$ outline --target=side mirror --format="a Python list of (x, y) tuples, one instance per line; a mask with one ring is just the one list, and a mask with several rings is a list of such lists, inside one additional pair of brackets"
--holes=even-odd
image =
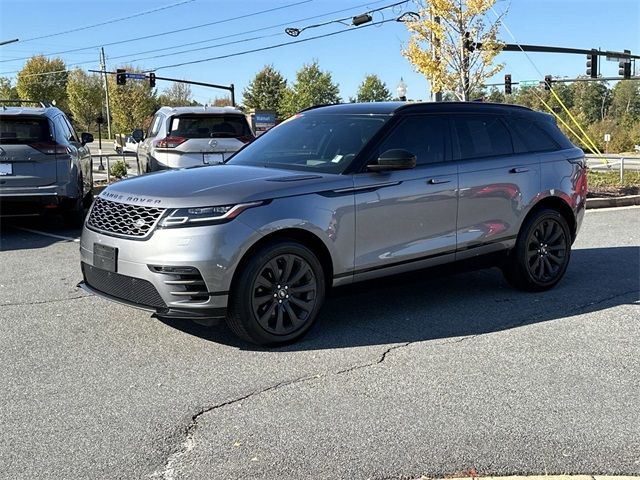
[(143, 140), (144, 136), (143, 130), (139, 129), (135, 129), (134, 131), (133, 129), (132, 135), (131, 135), (136, 142), (139, 142)]
[(84, 132), (82, 133), (81, 134), (81, 141), (82, 145), (84, 145), (88, 143), (92, 143), (94, 140), (93, 134)]
[(367, 165), (367, 168), (371, 171), (382, 171), (411, 169), (416, 166), (416, 156), (412, 153), (402, 149), (390, 149), (379, 156), (377, 164)]

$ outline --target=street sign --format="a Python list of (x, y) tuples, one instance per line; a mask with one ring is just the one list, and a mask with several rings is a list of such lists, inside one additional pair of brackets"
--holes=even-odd
[(146, 75), (141, 73), (126, 73), (126, 78), (131, 79), (141, 80), (145, 80), (146, 79)]
[(611, 136), (609, 133), (605, 133), (607, 134), (604, 134), (604, 141), (606, 142), (610, 142)]
[(539, 85), (541, 83), (537, 80), (524, 80), (519, 82), (520, 87), (524, 88), (529, 87), (534, 87)]

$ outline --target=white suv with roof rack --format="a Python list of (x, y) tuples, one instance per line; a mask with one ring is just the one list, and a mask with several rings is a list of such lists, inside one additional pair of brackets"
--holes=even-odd
[(191, 107), (162, 107), (156, 112), (145, 137), (141, 129), (133, 132), (133, 137), (140, 141), (137, 152), (140, 169), (145, 172), (175, 168), (182, 168), (222, 163), (245, 144), (253, 140), (254, 136), (244, 114), (232, 107), (189, 106)]

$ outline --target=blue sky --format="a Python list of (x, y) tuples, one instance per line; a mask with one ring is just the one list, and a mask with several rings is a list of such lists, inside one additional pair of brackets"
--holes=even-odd
[[(93, 48), (59, 55), (70, 65), (88, 61), (80, 66), (86, 69), (98, 67), (98, 45), (185, 28), (297, 3), (305, 0), (139, 0), (134, 2), (121, 0), (0, 0), (0, 41), (18, 37), (26, 41), (0, 47), (0, 75), (13, 77), (25, 62), (19, 58), (87, 47)], [(240, 100), (242, 89), (265, 64), (273, 64), (291, 82), (302, 64), (317, 60), (322, 68), (331, 72), (344, 100), (354, 95), (364, 76), (370, 72), (379, 75), (394, 92), (401, 76), (408, 86), (408, 98), (429, 99), (429, 84), (399, 53), (409, 38), (404, 25), (395, 21), (383, 25), (357, 29), (339, 35), (266, 51), (196, 64), (157, 70), (158, 75), (222, 84), (235, 84)], [(136, 65), (147, 69), (248, 50), (293, 40), (284, 34), (282, 25), (250, 34), (246, 32), (281, 24), (300, 27), (353, 15), (396, 2), (392, 0), (375, 1), (355, 0), (309, 0), (304, 3), (241, 19), (137, 41), (105, 46), (108, 69), (114, 69), (126, 61), (157, 55), (165, 57), (135, 61)], [(520, 43), (614, 50), (630, 49), (634, 53), (640, 53), (640, 0), (510, 0), (501, 0), (494, 7), (499, 11), (509, 7), (505, 22)], [(543, 74), (573, 77), (585, 74), (585, 59), (582, 55), (530, 54), (531, 59)], [(503, 52), (498, 58), (506, 67), (494, 81), (502, 81), (503, 73), (511, 73), (514, 81), (541, 78), (522, 53)], [(203, 87), (192, 87), (194, 97), (202, 103), (225, 93)], [(108, 25), (39, 39), (32, 38), (78, 28), (122, 17), (129, 18)], [(344, 29), (343, 25), (334, 24), (301, 32), (300, 39)], [(397, 7), (373, 15), (376, 21), (396, 17), (401, 10)], [(603, 61), (602, 74), (609, 76), (617, 75), (617, 63)], [(221, 43), (243, 40), (252, 37), (267, 37), (230, 45), (212, 47)], [(512, 38), (503, 29), (501, 39), (511, 44)], [(143, 15), (137, 14), (164, 6), (171, 7)], [(186, 47), (172, 48), (187, 43), (209, 41)], [(158, 82), (159, 89), (167, 88), (168, 82)], [(415, 9), (411, 0), (403, 9)], [(153, 53), (137, 54), (149, 50), (161, 50)], [(298, 20), (318, 16), (311, 20)]]

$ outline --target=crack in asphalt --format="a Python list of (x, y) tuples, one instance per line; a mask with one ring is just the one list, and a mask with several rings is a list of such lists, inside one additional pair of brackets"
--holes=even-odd
[(414, 342), (405, 342), (398, 345), (393, 345), (385, 349), (376, 361), (370, 362), (349, 367), (345, 369), (334, 372), (324, 373), (309, 375), (290, 380), (279, 382), (273, 385), (260, 389), (254, 391), (239, 397), (202, 409), (192, 416), (189, 424), (184, 430), (184, 439), (178, 450), (170, 454), (163, 466), (152, 473), (150, 478), (161, 478), (165, 480), (174, 480), (177, 465), (181, 458), (195, 448), (195, 433), (198, 427), (198, 422), (201, 417), (206, 414), (243, 401), (262, 394), (288, 386), (333, 375), (339, 375), (359, 369), (375, 366), (384, 362), (390, 352), (403, 348)]
[[(163, 466), (152, 473), (150, 478), (161, 478), (165, 480), (173, 480), (179, 460), (195, 448), (195, 433), (198, 427), (199, 420), (203, 415), (263, 394), (285, 387), (333, 375), (336, 376), (352, 372), (360, 369), (372, 367), (383, 363), (391, 352), (405, 348), (420, 341), (406, 341), (401, 343), (387, 347), (376, 361), (354, 365), (338, 371), (309, 375), (290, 380), (279, 382), (273, 385), (253, 391), (242, 396), (202, 409), (192, 416), (189, 424), (184, 430), (184, 439), (178, 450), (170, 454)], [(600, 300), (579, 305), (569, 310), (566, 314), (575, 313), (591, 306), (597, 305), (637, 292), (636, 289), (609, 296)], [(488, 332), (484, 332), (436, 344), (437, 345), (446, 345), (458, 343), (478, 337)], [(516, 328), (525, 324), (530, 321), (532, 317), (527, 317), (519, 321), (508, 325), (504, 329)]]
[(71, 300), (75, 300), (85, 298), (90, 298), (92, 295), (78, 295), (80, 296), (62, 298), (46, 300), (29, 302), (4, 303), (0, 303), (0, 307), (11, 306), (24, 306), (46, 304), (60, 302)]

